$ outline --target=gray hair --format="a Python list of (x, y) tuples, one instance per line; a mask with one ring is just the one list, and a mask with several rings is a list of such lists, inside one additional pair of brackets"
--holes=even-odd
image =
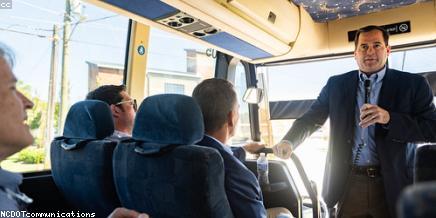
[(233, 110), (236, 103), (237, 103), (237, 99), (233, 84), (226, 80), (214, 78), (203, 81), (195, 87), (192, 96), (198, 103), (202, 111), (204, 121), (205, 131), (208, 133), (213, 132), (219, 129), (224, 125), (227, 120), (229, 112)]
[(3, 43), (0, 42), (0, 58), (1, 58), (6, 61), (7, 64), (12, 68), (13, 68), (15, 60), (15, 56), (11, 48)]

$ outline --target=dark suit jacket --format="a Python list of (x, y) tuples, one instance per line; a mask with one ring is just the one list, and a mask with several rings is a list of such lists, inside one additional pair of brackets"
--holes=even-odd
[(266, 211), (263, 204), (261, 189), (255, 176), (238, 158), (224, 150), (224, 148), (217, 142), (209, 136), (205, 136), (197, 145), (215, 148), (221, 155), (224, 161), (225, 175), (225, 184), (226, 194), (231, 208), (235, 218), (255, 218), (259, 217), (266, 218)]
[[(406, 150), (407, 142), (424, 141), (434, 141), (436, 136), (436, 113), (431, 89), (425, 79), (419, 75), (407, 73), (391, 69), (387, 69), (379, 95), (378, 106), (388, 111), (390, 115), (390, 122), (385, 126), (376, 123), (375, 132), (375, 139), (390, 212), (394, 215), (396, 201), (402, 189), (407, 185), (412, 183), (411, 165), (406, 160)], [(323, 188), (323, 196), (328, 206), (333, 207), (343, 195), (350, 169), (352, 154), (356, 99), (358, 80), (358, 71), (352, 71), (347, 73), (331, 77), (309, 110), (300, 118), (295, 121), (293, 126), (284, 138), (291, 141), (296, 145), (300, 144), (308, 136), (322, 126), (328, 117), (330, 118), (330, 138), (327, 156)]]

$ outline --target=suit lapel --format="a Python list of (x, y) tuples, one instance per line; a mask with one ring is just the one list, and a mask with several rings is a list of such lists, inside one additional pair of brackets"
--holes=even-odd
[[(350, 104), (349, 105), (353, 107), (351, 108), (355, 108), (356, 104), (358, 83), (358, 71), (353, 71), (352, 75), (351, 73), (350, 76), (352, 78), (348, 78), (346, 82), (345, 83), (346, 88), (347, 98)], [(354, 115), (354, 110), (353, 113)]]

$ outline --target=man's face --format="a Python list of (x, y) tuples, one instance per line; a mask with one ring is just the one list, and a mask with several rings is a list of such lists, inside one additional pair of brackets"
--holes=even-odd
[(119, 116), (118, 118), (120, 122), (121, 123), (125, 126), (129, 128), (130, 130), (131, 131), (133, 127), (134, 120), (136, 112), (133, 104), (133, 100), (128, 94), (125, 90), (120, 93), (122, 97), (122, 102), (127, 102), (122, 104), (119, 105), (122, 109), (119, 114)]
[(360, 71), (369, 74), (369, 75), (378, 71), (382, 69), (386, 65), (387, 58), (391, 51), (390, 46), (386, 45), (383, 39), (383, 35), (381, 31), (377, 30), (373, 30), (368, 32), (364, 32), (360, 34), (358, 43), (354, 53), (355, 59), (359, 67)]
[(28, 125), (24, 123), (27, 118), (26, 110), (33, 107), (33, 103), (20, 92), (16, 88), (16, 80), (9, 66), (3, 58), (0, 58), (0, 95), (2, 99), (0, 102), (0, 119), (2, 123), (0, 126), (0, 159), (4, 159), (12, 154), (33, 143), (33, 137), (30, 132)]

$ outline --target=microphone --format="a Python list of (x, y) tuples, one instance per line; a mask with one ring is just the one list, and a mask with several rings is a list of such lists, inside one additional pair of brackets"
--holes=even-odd
[(369, 103), (371, 88), (370, 85), (371, 87), (371, 81), (368, 79), (367, 78), (364, 82), (365, 94), (364, 99), (364, 103)]

